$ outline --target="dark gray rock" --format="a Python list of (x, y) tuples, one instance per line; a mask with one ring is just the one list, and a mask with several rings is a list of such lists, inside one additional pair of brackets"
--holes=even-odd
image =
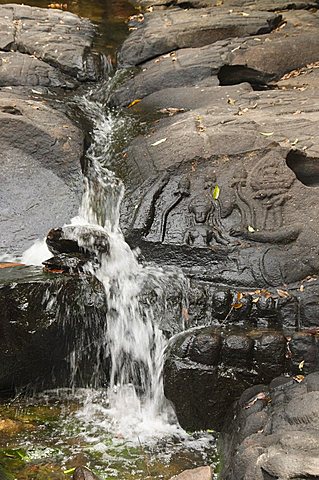
[[(235, 406), (232, 415), (227, 420), (222, 436), (222, 446), (225, 460), (222, 474), (222, 478), (226, 480), (243, 480), (247, 478), (253, 478), (257, 480), (274, 479), (295, 479), (318, 478), (319, 474), (318, 452), (319, 448), (319, 437), (317, 407), (318, 401), (318, 373), (314, 373), (304, 378), (290, 378), (280, 377), (271, 383), (270, 390), (265, 385), (261, 392), (245, 392)], [(259, 403), (259, 410), (256, 414), (255, 407)]]
[[(112, 90), (109, 101), (111, 105), (127, 105), (135, 99), (141, 99), (155, 92), (169, 88), (195, 85), (199, 87), (204, 80), (213, 84), (219, 81), (222, 85), (237, 84), (243, 82), (249, 82), (254, 85), (261, 86), (278, 80), (287, 73), (318, 61), (318, 37), (316, 33), (319, 25), (318, 14), (304, 11), (303, 15), (291, 14), (285, 14), (285, 19), (287, 23), (284, 28), (269, 35), (264, 35), (255, 37), (228, 39), (198, 48), (183, 48), (142, 64), (140, 73), (126, 80), (122, 84)], [(165, 91), (160, 95), (164, 102)]]
[(199, 467), (191, 469), (188, 469), (184, 471), (177, 475), (175, 475), (169, 480), (212, 480), (212, 473), (213, 475), (212, 468), (209, 466), (202, 466), (204, 467)]
[(77, 467), (74, 472), (72, 478), (74, 480), (98, 480), (98, 478), (92, 471), (85, 467)]
[[(106, 304), (103, 286), (95, 279), (85, 276), (72, 276), (57, 274), (43, 274), (40, 269), (28, 267), (15, 267), (0, 270), (0, 304), (1, 308), (0, 325), (1, 338), (0, 347), (0, 395), (9, 394), (18, 388), (27, 387), (34, 390), (59, 386), (70, 386), (71, 379), (82, 386), (92, 384), (92, 378), (97, 345), (93, 342), (96, 332), (105, 328)], [(76, 364), (82, 374), (71, 370), (71, 355), (76, 357)], [(104, 381), (107, 376), (107, 365), (105, 364)], [(82, 333), (75, 336), (75, 330)]]
[(132, 3), (144, 7), (148, 7), (152, 6), (158, 7), (167, 6), (165, 7), (178, 6), (182, 8), (200, 8), (213, 6), (218, 8), (223, 7), (231, 8), (232, 7), (241, 7), (248, 11), (256, 9), (259, 10), (273, 11), (280, 10), (309, 9), (318, 7), (318, 1), (314, 0), (247, 0), (173, 0), (132, 0)]
[[(92, 48), (95, 31), (93, 24), (88, 19), (82, 19), (75, 15), (61, 10), (36, 8), (22, 5), (9, 4), (0, 6), (0, 50), (6, 51), (15, 50), (36, 58), (81, 81), (97, 80), (101, 72), (100, 67), (100, 56), (93, 53)], [(20, 73), (23, 82), (26, 82), (27, 75), (21, 70), (30, 64), (30, 60), (24, 60), (20, 57), (15, 57), (16, 70)], [(49, 77), (56, 82), (52, 70), (41, 67), (46, 85)], [(36, 66), (40, 69), (40, 62)]]
[(51, 87), (74, 88), (77, 84), (76, 80), (63, 74), (57, 69), (50, 65), (30, 55), (23, 54), (18, 52), (0, 52), (0, 86), (26, 86), (31, 87), (40, 86)]
[(119, 54), (119, 64), (127, 66), (135, 66), (161, 55), (181, 48), (194, 47), (200, 47), (226, 38), (261, 34), (268, 33), (279, 25), (282, 19), (281, 15), (264, 12), (253, 12), (246, 16), (240, 11), (232, 11), (221, 9), (208, 8), (194, 11), (175, 9), (155, 12), (151, 14), (145, 14), (144, 21), (139, 24), (124, 43)]
[[(194, 277), (210, 279), (216, 283), (255, 289), (264, 288), (281, 288), (287, 297), (285, 285), (295, 284), (297, 296), (304, 296), (303, 279), (318, 272), (316, 248), (318, 232), (316, 226), (316, 187), (318, 180), (316, 159), (318, 150), (316, 131), (318, 119), (318, 98), (316, 92), (310, 97), (308, 91), (230, 92), (220, 87), (220, 99), (207, 107), (166, 118), (160, 121), (149, 135), (135, 139), (129, 147), (125, 158), (130, 194), (129, 202), (124, 200), (122, 212), (122, 225), (131, 244), (140, 247), (145, 258), (180, 265)], [(285, 182), (281, 206), (274, 209), (257, 194), (259, 180), (265, 175), (265, 187), (272, 173), (276, 182)], [(271, 310), (266, 299), (257, 304), (260, 311)], [(269, 184), (264, 193), (270, 200), (273, 187)], [(213, 193), (218, 186), (219, 198), (214, 202)], [(309, 308), (312, 301), (308, 298)]]
[(82, 273), (87, 265), (90, 258), (82, 253), (76, 253), (62, 253), (55, 256), (43, 262), (45, 272), (60, 273), (64, 273), (75, 274)]
[(46, 238), (46, 242), (50, 250), (53, 254), (68, 253), (77, 253), (81, 252), (83, 253), (104, 254), (108, 254), (110, 249), (109, 237), (104, 229), (96, 226), (78, 225), (66, 225), (61, 228), (53, 229), (50, 230)]
[(1, 221), (0, 252), (20, 254), (34, 243), (36, 239), (44, 237), (52, 226), (64, 224), (77, 214), (82, 188), (81, 160), (83, 153), (83, 134), (70, 120), (67, 116), (53, 109), (43, 101), (36, 101), (22, 95), (16, 96), (11, 90), (3, 89), (0, 93), (0, 145), (2, 156), (0, 171), (2, 186), (0, 196), (2, 205), (0, 216)]
[[(164, 370), (164, 379), (165, 395), (173, 404), (180, 423), (184, 428), (193, 430), (212, 428), (218, 430), (222, 428), (228, 410), (234, 401), (239, 398), (246, 386), (268, 383), (275, 377), (292, 368), (291, 363), (287, 361), (288, 346), (286, 338), (282, 332), (276, 331), (263, 332), (239, 330), (233, 331), (224, 331), (210, 327), (187, 331), (172, 338), (167, 352)], [(254, 428), (259, 430), (260, 422), (265, 420), (263, 415), (257, 415)], [(317, 368), (316, 364), (307, 365), (307, 372)]]

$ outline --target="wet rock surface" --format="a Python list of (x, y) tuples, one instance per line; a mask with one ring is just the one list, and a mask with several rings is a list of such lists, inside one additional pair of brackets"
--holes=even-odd
[(241, 328), (233, 329), (218, 329), (210, 327), (191, 330), (178, 335), (171, 340), (167, 353), (164, 369), (164, 377), (165, 395), (174, 404), (179, 420), (184, 428), (194, 430), (212, 428), (219, 431), (223, 428), (227, 413), (234, 401), (238, 399), (245, 388), (256, 385), (268, 383), (274, 378), (285, 373), (293, 375), (307, 374), (318, 370), (319, 364), (319, 347), (316, 333), (307, 331), (299, 332), (286, 332), (260, 329), (246, 330)]
[[(281, 3), (282, 25), (273, 32), (237, 38), (228, 38), (197, 48), (180, 48), (142, 64), (141, 71), (111, 93), (110, 103), (127, 105), (135, 99), (141, 100), (130, 107), (138, 113), (156, 111), (162, 117), (153, 123), (147, 135), (139, 136), (130, 143), (124, 155), (128, 192), (122, 206), (122, 227), (130, 244), (141, 249), (142, 257), (158, 263), (179, 265), (191, 279), (196, 304), (194, 316), (189, 312), (192, 325), (214, 322), (249, 322), (258, 326), (299, 327), (317, 325), (317, 315), (310, 296), (316, 297), (317, 254), (316, 249), (318, 233), (316, 226), (317, 168), (318, 145), (316, 139), (319, 105), (316, 84), (318, 13), (307, 5)], [(178, 9), (166, 9), (150, 13), (129, 39), (148, 29), (150, 17), (160, 15), (204, 15), (204, 9), (193, 10), (185, 6)], [(230, 300), (222, 307), (214, 302), (215, 295), (228, 295), (226, 285), (230, 288), (230, 299), (244, 292), (245, 304)], [(253, 3), (241, 11), (246, 19), (258, 13)], [(269, 292), (261, 301), (248, 296), (261, 289)], [(228, 18), (223, 8), (213, 7), (214, 11)], [(266, 11), (270, 5), (259, 1), (260, 10)], [(272, 88), (264, 91), (253, 89), (263, 84)]]
[[(92, 380), (95, 349), (92, 342), (97, 328), (105, 323), (106, 307), (103, 287), (97, 280), (86, 276), (76, 276), (45, 274), (37, 267), (16, 267), (0, 270), (0, 295), (1, 315), (0, 328), (1, 334), (0, 357), (0, 396), (9, 395), (24, 387), (31, 391), (58, 386), (70, 386), (71, 355), (76, 355), (81, 377), (73, 379), (78, 383), (84, 385)], [(75, 328), (81, 335), (75, 335)]]
[[(165, 54), (149, 61), (144, 61), (140, 66), (140, 72), (120, 86), (111, 94), (110, 101), (111, 105), (126, 105), (135, 99), (144, 97), (152, 93), (165, 88), (196, 85), (204, 80), (223, 85), (249, 81), (255, 85), (263, 85), (278, 80), (286, 73), (314, 62), (318, 61), (317, 37), (316, 33), (318, 26), (318, 15), (315, 11), (284, 12), (282, 27), (269, 34), (246, 36), (228, 34), (222, 39), (205, 43), (198, 49), (194, 43), (182, 48), (173, 48)], [(225, 11), (222, 17), (227, 21), (228, 15)], [(144, 29), (139, 27), (132, 37)], [(188, 10), (188, 15), (193, 18), (194, 12)], [(247, 14), (245, 18), (249, 19), (251, 14)], [(241, 11), (238, 15), (245, 13)]]
[(222, 441), (224, 449), (224, 468), (221, 477), (226, 480), (239, 480), (250, 477), (259, 480), (280, 478), (281, 479), (296, 479), (317, 478), (319, 474), (318, 452), (319, 448), (318, 417), (317, 413), (318, 395), (318, 373), (312, 373), (304, 378), (302, 377), (297, 381), (291, 378), (283, 377), (276, 378), (268, 385), (261, 385), (246, 390), (234, 407), (234, 415), (229, 421), (222, 436)]
[[(110, 106), (129, 106), (136, 115), (157, 111), (158, 116), (145, 135), (135, 138), (123, 154), (123, 164), (118, 164), (128, 188), (122, 207), (121, 225), (131, 246), (140, 248), (142, 260), (181, 267), (190, 281), (189, 304), (182, 308), (182, 292), (172, 291), (166, 300), (172, 311), (161, 327), (168, 337), (184, 328), (199, 327), (172, 338), (165, 364), (165, 393), (173, 403), (183, 427), (223, 429), (231, 404), (249, 387), (238, 402), (236, 418), (231, 420), (231, 432), (225, 432), (224, 448), (230, 463), (225, 465), (224, 478), (317, 478), (316, 374), (304, 375), (318, 370), (318, 181), (318, 22), (317, 1), (244, 2), (240, 0), (175, 2), (153, 1), (151, 6), (159, 7), (130, 24), (136, 28), (120, 50), (120, 65), (137, 67), (110, 93)], [(1, 7), (0, 24), (0, 99), (2, 170), (4, 180), (3, 239), (1, 251), (6, 252), (13, 246), (19, 253), (51, 228), (47, 243), (55, 256), (45, 263), (46, 274), (25, 269), (3, 273), (0, 300), (3, 304), (0, 392), (6, 394), (31, 383), (43, 387), (68, 383), (70, 354), (83, 375), (78, 384), (92, 384), (92, 368), (98, 352), (90, 346), (96, 341), (95, 332), (103, 332), (107, 310), (103, 288), (99, 282), (82, 274), (88, 258), (71, 230), (57, 228), (75, 214), (81, 189), (80, 162), (83, 150), (83, 135), (67, 116), (51, 108), (46, 102), (14, 90), (16, 86), (74, 88), (81, 82), (99, 78), (99, 58), (91, 52), (94, 31), (90, 23), (66, 13), (9, 5)], [(107, 239), (94, 235), (92, 250), (107, 254), (109, 246)], [(147, 286), (147, 303), (159, 301), (151, 284)], [(45, 203), (51, 188), (58, 202)], [(287, 372), (296, 378), (272, 380)], [(300, 445), (300, 439), (311, 446), (307, 453)], [(83, 338), (74, 338), (74, 329), (83, 332)], [(78, 478), (88, 478), (89, 472), (81, 471)], [(43, 31), (52, 38), (47, 44)], [(108, 363), (103, 364), (106, 381)]]
[(66, 225), (61, 228), (53, 229), (50, 230), (46, 238), (46, 242), (50, 251), (54, 254), (65, 253), (83, 253), (99, 255), (100, 254), (108, 254), (110, 249), (109, 238), (104, 229), (92, 226), (80, 225)]
[[(309, 422), (316, 399), (304, 378), (315, 379), (318, 368), (317, 321), (318, 272), (317, 249), (318, 144), (316, 138), (318, 126), (318, 2), (254, 1), (229, 0), (212, 2), (199, 0), (166, 2), (154, 0), (134, 2), (148, 10), (143, 17), (131, 21), (133, 32), (123, 46), (119, 58), (122, 66), (134, 66), (110, 93), (109, 105), (127, 107), (142, 115), (156, 112), (157, 116), (147, 133), (131, 141), (123, 157), (128, 188), (122, 207), (122, 226), (130, 245), (141, 248), (142, 259), (180, 266), (190, 279), (189, 304), (184, 320), (186, 327), (198, 327), (173, 337), (168, 348), (164, 371), (165, 394), (173, 402), (180, 422), (186, 428), (225, 428), (229, 422), (227, 413), (246, 387), (251, 387), (227, 432), (224, 453), (227, 460), (221, 479), (316, 478), (317, 433), (316, 414)], [(231, 31), (232, 15), (247, 20), (251, 30)], [(270, 29), (256, 30), (255, 19), (266, 19), (265, 14), (275, 14)], [(182, 28), (187, 24), (192, 32), (192, 21), (199, 26), (190, 43)], [(216, 23), (210, 22), (211, 31), (205, 36), (200, 28), (214, 14)], [(298, 401), (309, 413), (299, 422)], [(307, 445), (306, 436), (311, 444), (309, 455), (299, 444)], [(285, 374), (291, 375), (288, 380), (270, 381)]]

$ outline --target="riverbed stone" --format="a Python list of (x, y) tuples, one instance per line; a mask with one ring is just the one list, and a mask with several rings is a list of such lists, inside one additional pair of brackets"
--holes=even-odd
[(31, 87), (44, 86), (51, 87), (74, 88), (77, 84), (76, 80), (63, 74), (57, 69), (50, 65), (32, 56), (23, 54), (18, 52), (0, 52), (0, 86), (26, 86)]
[[(276, 404), (282, 400), (282, 388), (289, 382), (293, 385), (285, 392), (285, 399), (290, 401), (298, 394), (307, 392), (306, 385), (303, 381), (305, 375), (309, 375), (309, 393), (317, 388), (316, 378), (318, 367), (317, 357), (319, 350), (315, 335), (306, 331), (299, 332), (292, 335), (301, 350), (311, 344), (311, 357), (308, 351), (299, 352), (291, 346), (292, 339), (288, 332), (272, 330), (252, 330), (237, 328), (225, 330), (213, 327), (191, 329), (170, 339), (164, 367), (164, 379), (165, 395), (173, 404), (179, 420), (183, 428), (194, 430), (212, 428), (220, 431), (227, 420), (227, 413), (234, 401), (238, 400), (240, 405), (249, 405), (249, 414), (254, 410), (254, 415), (245, 424), (241, 433), (242, 438), (257, 432), (268, 422), (268, 417), (257, 407), (268, 401), (268, 394), (263, 394), (265, 385), (275, 379), (271, 384), (270, 388), (274, 393), (271, 401)], [(289, 423), (293, 422), (292, 417), (304, 408), (295, 409), (292, 402)], [(283, 376), (284, 372), (291, 375), (290, 380)], [(246, 386), (252, 386), (243, 394)], [(250, 403), (252, 396), (258, 399)], [(307, 401), (312, 397), (307, 395)]]
[(171, 9), (144, 15), (144, 19), (124, 42), (119, 55), (119, 64), (127, 66), (134, 66), (163, 54), (182, 48), (191, 47), (200, 47), (226, 38), (233, 37), (247, 36), (262, 33), (268, 33), (279, 25), (282, 19), (281, 15), (267, 12), (253, 12), (247, 16), (236, 10), (232, 11), (222, 9), (206, 8), (193, 11), (179, 9)]
[[(167, 353), (164, 369), (164, 379), (165, 395), (173, 404), (179, 420), (183, 428), (196, 430), (211, 428), (221, 430), (227, 411), (235, 400), (239, 398), (246, 386), (255, 385), (268, 381), (284, 372), (286, 367), (286, 348), (281, 349), (276, 358), (272, 358), (272, 346), (268, 340), (270, 333), (261, 333), (257, 334), (246, 332), (227, 332), (211, 327), (192, 330), (178, 335), (171, 340)], [(258, 351), (260, 344), (268, 345), (268, 355), (260, 360)], [(282, 332), (272, 332), (273, 336), (281, 340), (282, 344), (286, 347), (287, 342)]]
[(178, 6), (181, 8), (198, 8), (214, 6), (218, 8), (223, 7), (240, 7), (246, 10), (255, 10), (253, 9), (273, 11), (292, 10), (318, 8), (318, 0), (241, 0), (174, 0), (172, 3), (172, 0), (132, 0), (132, 3), (144, 7), (165, 7)]
[[(92, 340), (97, 330), (102, 331), (106, 316), (106, 305), (103, 287), (98, 280), (85, 275), (79, 276), (43, 273), (41, 268), (21, 266), (0, 270), (0, 302), (1, 308), (0, 329), (1, 333), (0, 352), (0, 396), (13, 394), (16, 389), (27, 388), (31, 391), (64, 386), (69, 387), (71, 379), (80, 386), (91, 385), (96, 355), (97, 341), (93, 347)], [(76, 359), (76, 366), (79, 370), (71, 370), (72, 356)], [(105, 379), (109, 373), (105, 363)], [(82, 332), (78, 336), (75, 331)]]
[(72, 224), (50, 230), (46, 238), (46, 242), (49, 249), (54, 255), (62, 253), (75, 253), (102, 254), (109, 254), (110, 250), (109, 236), (102, 227), (91, 225)]
[[(71, 13), (55, 9), (49, 9), (37, 8), (24, 5), (7, 4), (0, 6), (1, 27), (0, 32), (0, 50), (7, 52), (19, 52), (25, 56), (11, 54), (11, 57), (2, 58), (2, 69), (0, 69), (0, 81), (5, 70), (3, 65), (4, 61), (13, 64), (16, 71), (21, 79), (21, 85), (35, 83), (36, 69), (42, 74), (38, 75), (37, 82), (41, 79), (45, 84), (49, 83), (53, 84), (59, 83), (63, 85), (63, 75), (58, 73), (54, 74), (54, 69), (81, 81), (96, 81), (101, 73), (100, 66), (100, 55), (95, 54), (92, 49), (95, 32), (95, 28), (89, 20), (81, 18)], [(28, 57), (35, 57), (39, 62), (33, 61)], [(44, 67), (42, 62), (47, 64), (53, 68)], [(28, 72), (31, 67), (34, 72)], [(56, 77), (61, 77), (58, 83)]]
[(81, 467), (77, 467), (74, 472), (72, 478), (74, 480), (99, 480), (99, 477), (98, 477), (90, 470), (86, 467), (79, 466)]
[[(223, 446), (225, 460), (222, 474), (222, 478), (226, 480), (242, 480), (248, 477), (261, 480), (274, 478), (287, 479), (317, 478), (319, 474), (318, 452), (319, 448), (319, 434), (317, 412), (318, 392), (314, 387), (317, 383), (318, 371), (301, 379), (289, 377), (280, 377), (278, 383), (274, 380), (270, 389), (264, 384), (263, 390), (250, 396), (244, 393), (245, 400), (236, 403), (226, 423), (221, 439)], [(260, 421), (259, 429), (252, 428), (252, 424), (256, 426), (257, 415), (253, 410), (258, 402), (261, 409), (258, 414)]]
[[(124, 200), (122, 212), (122, 223), (127, 238), (132, 245), (140, 247), (144, 257), (161, 262), (161, 258), (177, 264), (194, 277), (250, 289), (271, 288), (279, 289), (283, 303), (290, 297), (288, 284), (299, 290), (302, 297), (305, 293), (304, 280), (318, 273), (316, 249), (317, 240), (316, 217), (317, 173), (316, 160), (318, 149), (315, 132), (318, 124), (318, 92), (282, 90), (262, 92), (239, 90), (227, 91), (225, 87), (214, 87), (219, 90), (219, 100), (205, 107), (164, 118), (145, 136), (140, 136), (129, 145), (125, 158), (131, 189), (130, 204)], [(273, 189), (283, 194), (278, 208), (260, 197), (254, 175), (258, 172), (265, 177), (265, 198), (274, 198), (271, 193)], [(254, 306), (266, 318), (272, 316), (271, 298), (266, 296)], [(239, 302), (238, 314), (244, 314), (243, 304)], [(265, 224), (255, 224), (254, 215)], [(310, 321), (317, 322), (314, 309)], [(273, 176), (275, 184), (270, 185), (269, 175)], [(214, 201), (214, 191), (219, 196)], [(312, 299), (307, 300), (311, 309)], [(245, 226), (240, 226), (244, 218)]]
[[(290, 72), (318, 61), (318, 38), (316, 34), (319, 24), (318, 13), (304, 12), (300, 15), (298, 11), (298, 15), (289, 13), (285, 14), (285, 23), (284, 28), (270, 34), (250, 37), (230, 38), (213, 43), (197, 48), (193, 45), (188, 48), (181, 48), (143, 63), (138, 73), (132, 73), (132, 78), (128, 78), (110, 92), (110, 105), (127, 105), (136, 99), (141, 99), (155, 92), (174, 87), (201, 86), (204, 81), (211, 85), (215, 84), (228, 85), (249, 82), (257, 87), (278, 81), (281, 77)], [(165, 100), (165, 91), (158, 95)]]
[(65, 114), (56, 110), (40, 99), (34, 99), (22, 94), (16, 95), (12, 90), (2, 89), (0, 93), (0, 145), (2, 153), (0, 172), (2, 180), (1, 199), (2, 208), (0, 215), (1, 219), (0, 252), (20, 255), (38, 239), (43, 239), (52, 226), (58, 226), (67, 222), (77, 213), (82, 190), (81, 158), (83, 154), (84, 140), (82, 132)]
[(202, 466), (204, 467), (199, 467), (192, 469), (188, 469), (177, 475), (175, 475), (169, 480), (211, 480), (212, 478), (212, 471), (211, 467), (207, 466)]

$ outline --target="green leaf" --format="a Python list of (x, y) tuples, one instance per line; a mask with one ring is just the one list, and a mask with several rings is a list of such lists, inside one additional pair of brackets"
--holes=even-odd
[(25, 450), (21, 449), (2, 449), (1, 448), (0, 453), (3, 453), (5, 457), (11, 458), (14, 459), (20, 459), (24, 461), (26, 461), (30, 459)]
[(220, 193), (220, 189), (218, 185), (216, 185), (213, 191), (213, 199), (216, 200), (219, 198)]
[(76, 468), (75, 467), (64, 471), (63, 473), (66, 474), (70, 474), (74, 472)]

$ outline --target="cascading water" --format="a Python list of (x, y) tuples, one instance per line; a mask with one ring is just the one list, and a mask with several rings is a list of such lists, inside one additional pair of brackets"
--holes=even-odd
[[(164, 350), (167, 342), (160, 328), (169, 318), (180, 319), (180, 330), (185, 329), (181, 310), (186, 307), (187, 282), (182, 273), (172, 269), (139, 264), (136, 252), (132, 252), (126, 243), (119, 227), (120, 206), (124, 191), (123, 184), (107, 166), (113, 159), (113, 141), (119, 130), (126, 130), (127, 124), (120, 116), (106, 111), (102, 102), (95, 101), (89, 96), (75, 99), (92, 121), (94, 128), (91, 147), (88, 152), (89, 167), (85, 183), (85, 191), (79, 215), (71, 221), (92, 234), (83, 236), (79, 235), (75, 238), (84, 247), (90, 245), (91, 250), (100, 234), (109, 239), (109, 254), (96, 252), (96, 260), (87, 266), (90, 273), (103, 284), (104, 293), (99, 300), (103, 306), (106, 296), (107, 314), (97, 321), (94, 315), (86, 317), (84, 307), (93, 300), (86, 296), (87, 276), (83, 275), (80, 296), (71, 300), (78, 304), (76, 309), (68, 301), (57, 306), (58, 323), (70, 321), (76, 333), (75, 349), (70, 356), (70, 365), (73, 371), (70, 387), (75, 387), (81, 374), (81, 367), (89, 357), (89, 364), (95, 364), (92, 380), (82, 382), (91, 388), (78, 389), (74, 388), (41, 393), (38, 397), (21, 399), (8, 408), (11, 416), (15, 415), (20, 424), (36, 417), (36, 422), (30, 431), (28, 422), (25, 431), (12, 438), (14, 447), (10, 445), (8, 464), (16, 450), (20, 463), (16, 468), (27, 472), (41, 465), (45, 471), (48, 464), (58, 472), (56, 478), (65, 479), (80, 461), (94, 470), (102, 480), (124, 478), (128, 480), (167, 480), (184, 469), (216, 462), (215, 439), (210, 433), (200, 432), (190, 436), (179, 427), (173, 411), (165, 400), (162, 381)], [(24, 253), (24, 260), (37, 265), (51, 254), (40, 243)], [(43, 305), (48, 309), (57, 304), (57, 296), (50, 291)], [(108, 392), (104, 387), (105, 373), (111, 364)], [(88, 324), (78, 323), (77, 317), (87, 318)], [(179, 291), (180, 305), (176, 301), (176, 291)], [(15, 478), (31, 478), (27, 476), (20, 477), (15, 472)], [(54, 478), (50, 476), (34, 477), (32, 473), (33, 478)], [(3, 445), (0, 437), (0, 457)], [(174, 302), (169, 295), (174, 291)], [(95, 300), (100, 298), (98, 289)]]
[[(162, 382), (163, 354), (166, 341), (158, 325), (161, 316), (165, 315), (165, 288), (174, 281), (181, 284), (186, 281), (180, 272), (161, 269), (157, 267), (141, 265), (125, 241), (119, 226), (119, 210), (124, 191), (124, 185), (106, 166), (112, 153), (112, 136), (123, 120), (110, 113), (105, 114), (103, 105), (86, 97), (82, 101), (82, 106), (94, 122), (93, 141), (88, 153), (90, 168), (79, 216), (71, 223), (92, 226), (92, 238), (96, 229), (103, 229), (109, 236), (110, 252), (101, 256), (99, 265), (90, 265), (91, 272), (103, 283), (107, 299), (108, 311), (104, 332), (98, 332), (98, 352), (95, 376), (97, 381), (108, 355), (111, 360), (110, 382), (108, 392), (109, 408), (105, 413), (112, 418), (121, 435), (139, 440), (145, 436), (155, 436), (170, 432), (177, 428), (175, 417), (172, 425), (173, 413), (164, 398)], [(157, 292), (158, 300), (157, 306), (143, 304), (139, 298), (145, 285), (151, 283)]]

